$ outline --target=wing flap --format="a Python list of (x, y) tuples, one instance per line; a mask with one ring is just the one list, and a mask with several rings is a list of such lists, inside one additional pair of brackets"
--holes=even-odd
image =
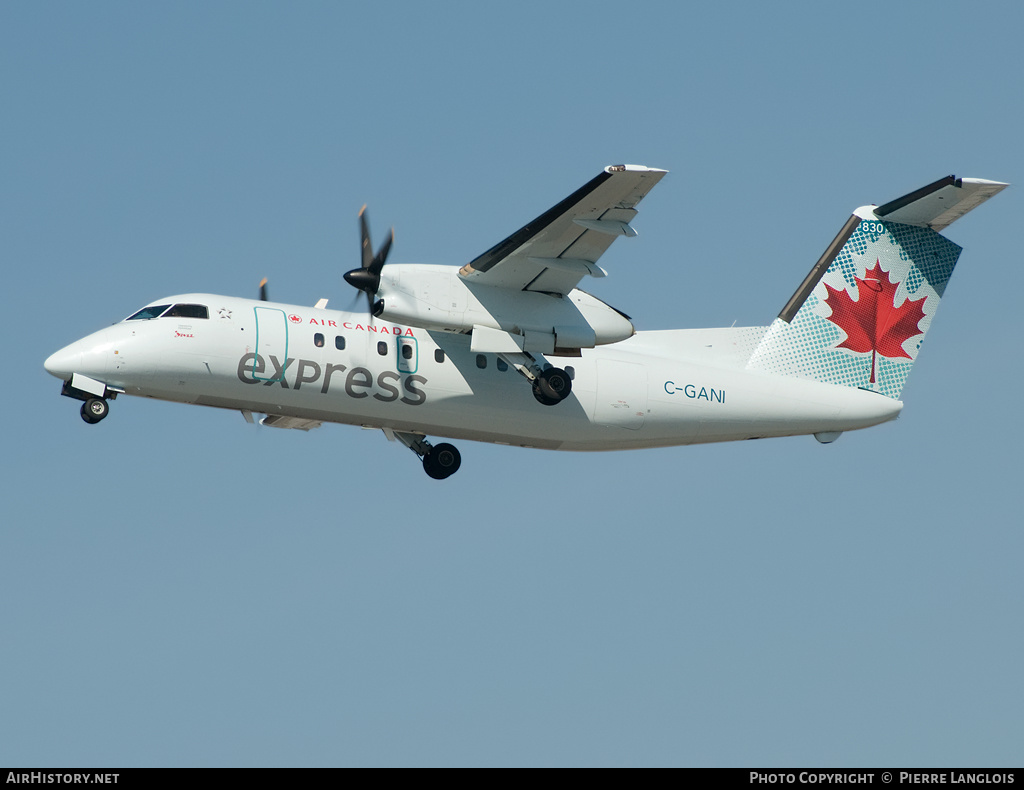
[(323, 423), (320, 421), (282, 415), (268, 415), (260, 420), (260, 424), (268, 427), (272, 427), (288, 429), (295, 429), (305, 431), (320, 427)]

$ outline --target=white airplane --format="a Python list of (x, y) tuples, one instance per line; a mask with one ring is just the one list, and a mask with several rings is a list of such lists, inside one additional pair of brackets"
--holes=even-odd
[(83, 401), (81, 416), (94, 424), (107, 417), (110, 401), (123, 394), (237, 410), (251, 423), (305, 431), (329, 421), (378, 429), (417, 453), (431, 478), (444, 479), (460, 468), (460, 453), (450, 443), (430, 444), (427, 435), (544, 449), (586, 451), (630, 449), (809, 434), (826, 444), (845, 432), (896, 419), (903, 405), (898, 398), (962, 249), (937, 232), (1007, 186), (999, 182), (949, 176), (887, 204), (857, 208), (770, 326), (637, 332), (626, 315), (577, 287), (582, 278), (606, 276), (596, 261), (618, 236), (633, 237), (636, 206), (667, 171), (631, 165), (613, 165), (546, 212), (463, 267), (385, 263), (394, 233), (374, 256), (364, 211), (360, 213), (363, 264), (344, 279), (367, 296), (369, 313), (328, 310), (326, 298), (309, 307), (268, 302), (263, 281), (260, 300), (196, 293), (160, 298), (121, 321), (68, 345), (45, 360), (45, 369), (64, 382), (61, 394)]

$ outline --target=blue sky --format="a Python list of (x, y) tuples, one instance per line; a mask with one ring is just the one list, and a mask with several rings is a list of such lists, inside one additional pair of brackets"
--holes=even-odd
[(54, 350), (164, 295), (192, 291), (253, 295), (265, 275), (276, 301), (352, 300), (341, 274), (358, 262), (356, 212), (367, 202), (378, 237), (394, 223), (393, 261), (464, 264), (617, 161), (671, 170), (641, 206), (637, 238), (618, 242), (600, 262), (611, 274), (591, 289), (635, 318), (639, 329), (768, 324), (856, 206), (887, 201), (950, 173), (1021, 183), (1021, 10), (1016, 4), (596, 3), (39, 3), (0, 4), (0, 245), (9, 306), (2, 321), (12, 354), (0, 486), (0, 765), (79, 765), (1019, 765), (1024, 718), (1020, 489), (1019, 254), (1019, 187), (1012, 187), (947, 231), (965, 250), (904, 396), (900, 420), (820, 446), (810, 437), (617, 454), (558, 454), (461, 443), (463, 469), (444, 485), (428, 480), (412, 455), (375, 432), (330, 425), (309, 434), (254, 428), (235, 413), (123, 398), (101, 426), (86, 426), (41, 363)]

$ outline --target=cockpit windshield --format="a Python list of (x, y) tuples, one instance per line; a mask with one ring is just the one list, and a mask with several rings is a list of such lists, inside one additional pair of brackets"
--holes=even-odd
[(171, 305), (165, 304), (161, 305), (155, 305), (146, 307), (134, 314), (128, 317), (126, 320), (136, 320), (156, 318), (166, 310)]
[(183, 303), (172, 306), (168, 304), (156, 305), (146, 307), (124, 320), (135, 320), (150, 319), (160, 317), (171, 317), (205, 319), (209, 319), (209, 309), (204, 305)]
[(208, 319), (209, 315), (207, 306), (194, 304), (177, 304), (162, 316), (164, 317), (176, 317), (189, 318)]

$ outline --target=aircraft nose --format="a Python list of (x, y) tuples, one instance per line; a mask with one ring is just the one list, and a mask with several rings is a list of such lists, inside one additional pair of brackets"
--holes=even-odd
[(70, 346), (62, 349), (56, 352), (47, 358), (44, 363), (44, 368), (52, 375), (60, 379), (65, 380), (70, 379), (72, 375), (81, 365), (82, 355), (80, 351), (72, 351)]

